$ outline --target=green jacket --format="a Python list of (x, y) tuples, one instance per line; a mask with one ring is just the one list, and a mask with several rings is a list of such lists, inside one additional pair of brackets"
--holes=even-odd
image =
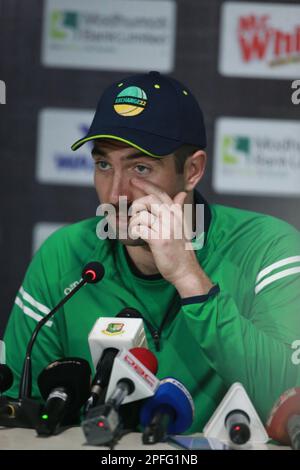
[[(195, 297), (181, 299), (173, 285), (159, 275), (142, 276), (130, 261), (124, 246), (117, 240), (99, 240), (96, 234), (97, 217), (62, 228), (49, 237), (34, 257), (27, 271), (23, 284), (18, 292), (5, 334), (7, 364), (12, 368), (15, 378), (14, 384), (7, 394), (14, 397), (18, 395), (19, 379), (28, 339), (38, 323), (80, 279), (83, 266), (90, 261), (99, 260), (105, 267), (105, 276), (101, 282), (84, 286), (41, 330), (33, 350), (33, 396), (40, 397), (36, 381), (38, 374), (52, 361), (60, 357), (77, 356), (87, 359), (92, 364), (87, 338), (96, 320), (102, 316), (115, 316), (125, 307), (135, 307), (144, 317), (149, 348), (156, 354), (159, 363), (158, 378), (173, 376), (184, 384), (194, 398), (195, 418), (189, 432), (201, 431), (231, 384), (237, 381), (243, 384), (264, 423), (271, 408), (282, 392), (291, 387), (300, 384), (300, 367), (295, 360), (294, 342), (300, 339), (300, 234), (296, 229), (281, 220), (261, 214), (222, 206), (205, 204), (205, 242), (202, 248), (195, 251), (199, 263), (211, 280), (220, 285), (220, 293), (202, 303)], [(159, 345), (155, 337), (161, 326)]]

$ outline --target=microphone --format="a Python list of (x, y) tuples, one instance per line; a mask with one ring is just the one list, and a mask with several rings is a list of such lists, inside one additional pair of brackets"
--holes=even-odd
[(58, 360), (48, 365), (41, 373), (38, 378), (38, 383), (41, 394), (46, 402), (41, 411), (39, 422), (36, 428), (38, 434), (44, 436), (48, 436), (57, 432), (61, 424), (74, 424), (79, 418), (79, 411), (89, 395), (90, 389), (90, 382), (91, 372), (89, 364), (86, 360), (74, 357)]
[[(88, 337), (89, 346), (94, 366), (96, 370), (99, 359), (102, 357), (103, 351), (107, 348), (115, 348), (119, 350), (124, 349), (122, 348), (129, 349), (135, 347), (140, 347), (147, 348), (147, 342), (142, 318), (129, 318), (125, 317), (116, 319), (116, 317), (100, 317), (95, 323)], [(119, 315), (123, 312), (122, 310)]]
[(116, 317), (99, 318), (95, 324), (89, 336), (89, 343), (91, 354), (96, 371), (91, 388), (91, 394), (85, 406), (84, 415), (91, 408), (98, 404), (103, 395), (105, 387), (108, 385), (114, 360), (119, 350), (125, 347), (128, 349), (134, 347), (147, 347), (147, 342), (142, 319), (136, 320), (132, 317), (138, 318), (142, 317), (137, 310), (127, 307), (118, 313), (117, 318), (126, 318), (121, 322), (116, 321)]
[(292, 449), (296, 450), (300, 450), (300, 387), (295, 387), (288, 390), (282, 394), (273, 407), (270, 413), (266, 426), (267, 432), (272, 439), (286, 445), (291, 445)]
[(142, 318), (142, 316), (140, 312), (136, 309), (131, 307), (126, 307), (120, 311), (117, 315), (116, 317), (121, 318)]
[(194, 404), (191, 395), (182, 383), (173, 378), (166, 378), (161, 381), (159, 386), (154, 395), (146, 401), (140, 412), (140, 420), (144, 430), (142, 438), (144, 444), (153, 444), (157, 442), (165, 440), (167, 434), (179, 434), (184, 432), (191, 426), (194, 416)]
[(229, 412), (225, 418), (224, 424), (229, 436), (230, 440), (235, 444), (242, 445), (248, 442), (250, 438), (251, 434), (250, 427), (250, 420), (249, 416), (246, 412), (241, 410), (236, 409)]
[(296, 415), (292, 415), (289, 419), (287, 425), (288, 434), (289, 434), (291, 442), (291, 446), (293, 450), (300, 450), (300, 414)]
[(31, 395), (32, 378), (31, 365), (31, 357), (32, 349), (38, 333), (43, 326), (76, 292), (89, 282), (93, 284), (99, 282), (103, 278), (104, 274), (104, 268), (102, 264), (97, 262), (89, 262), (84, 268), (82, 272), (82, 278), (78, 285), (67, 295), (65, 296), (53, 310), (40, 321), (34, 331), (27, 347), (26, 356), (20, 383), (19, 398), (30, 397)]
[(5, 364), (0, 364), (0, 394), (7, 390), (12, 386), (13, 382), (13, 375), (11, 369)]
[(31, 358), (32, 350), (38, 334), (41, 329), (49, 320), (76, 292), (87, 283), (97, 283), (104, 277), (104, 268), (102, 264), (98, 262), (89, 262), (84, 268), (82, 272), (82, 279), (74, 289), (67, 295), (44, 317), (38, 323), (33, 332), (27, 347), (23, 368), (20, 381), (19, 392), (19, 398), (16, 400), (12, 400), (5, 397), (1, 397), (0, 405), (1, 409), (0, 418), (0, 425), (4, 426), (15, 427), (35, 428), (39, 418), (40, 404), (31, 399), (32, 377), (32, 373)]
[(133, 348), (128, 351), (123, 349), (116, 357), (114, 362), (110, 380), (106, 396), (112, 402), (114, 407), (118, 407), (122, 404), (128, 403), (152, 396), (158, 386), (159, 382), (155, 376), (158, 366), (157, 360), (153, 353), (145, 348)]
[(94, 407), (99, 403), (101, 395), (107, 386), (109, 382), (114, 360), (119, 351), (117, 348), (106, 348), (101, 356), (97, 365), (96, 372), (94, 378), (92, 382), (90, 396), (86, 402), (85, 407), (84, 414), (86, 415), (90, 409)]
[(107, 393), (108, 398), (105, 404), (96, 407), (90, 410), (86, 418), (82, 423), (82, 428), (88, 443), (92, 445), (98, 445), (108, 443), (113, 441), (119, 433), (121, 428), (121, 422), (119, 412), (120, 405), (145, 398), (154, 394), (160, 382), (153, 374), (157, 372), (158, 367), (156, 358), (151, 352), (144, 348), (134, 348), (130, 351), (124, 350), (120, 351), (114, 361), (111, 377)]
[(203, 429), (204, 436), (209, 439), (217, 439), (222, 442), (231, 443), (231, 448), (244, 448), (243, 445), (247, 443), (247, 449), (256, 444), (264, 444), (269, 440), (268, 436), (259, 416), (256, 411), (243, 385), (238, 382), (234, 382), (230, 387), (206, 424)]

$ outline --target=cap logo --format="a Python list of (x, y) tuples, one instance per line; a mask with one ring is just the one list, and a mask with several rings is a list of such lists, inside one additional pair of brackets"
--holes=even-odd
[(121, 91), (117, 96), (115, 100), (114, 106), (114, 110), (120, 115), (125, 117), (130, 116), (136, 116), (143, 112), (146, 106), (147, 102), (147, 96), (145, 92), (141, 88), (134, 86), (130, 86)]

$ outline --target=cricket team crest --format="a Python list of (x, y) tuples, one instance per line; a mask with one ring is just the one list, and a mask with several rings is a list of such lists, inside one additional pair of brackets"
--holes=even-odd
[(113, 336), (123, 334), (125, 333), (124, 329), (123, 331), (124, 323), (109, 323), (106, 329), (107, 330), (102, 330), (102, 333), (108, 336)]

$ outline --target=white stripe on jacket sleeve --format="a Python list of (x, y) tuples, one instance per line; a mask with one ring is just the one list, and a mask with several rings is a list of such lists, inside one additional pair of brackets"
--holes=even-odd
[(287, 269), (270, 276), (265, 279), (255, 286), (255, 294), (257, 294), (265, 287), (275, 281), (294, 274), (299, 273), (300, 273), (300, 267), (296, 267), (288, 269)]
[[(24, 304), (19, 297), (16, 297), (15, 302), (16, 306), (17, 304), (26, 316), (27, 315), (33, 319), (38, 322), (42, 320), (44, 317), (38, 314), (28, 307), (24, 305)], [(53, 323), (52, 321), (48, 321), (45, 325), (49, 327), (51, 327)]]
[(51, 311), (50, 309), (36, 300), (28, 293), (24, 290), (23, 286), (21, 286), (19, 292), (23, 299), (29, 303), (38, 310), (42, 313), (46, 315)]

